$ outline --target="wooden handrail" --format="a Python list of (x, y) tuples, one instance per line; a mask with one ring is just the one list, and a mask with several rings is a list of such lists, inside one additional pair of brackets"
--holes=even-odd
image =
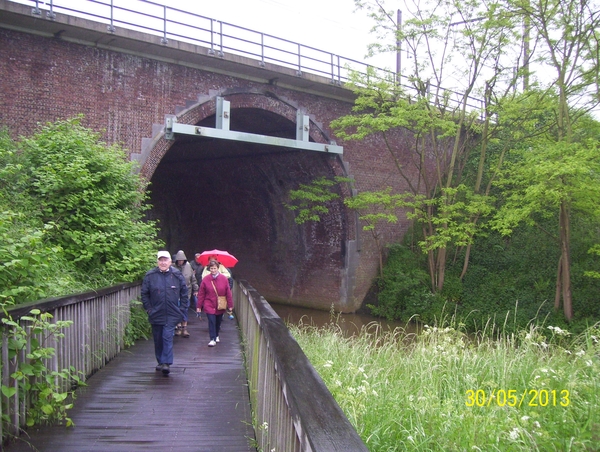
[(311, 451), (315, 452), (336, 451), (367, 452), (367, 448), (282, 320), (263, 297), (245, 281), (238, 281), (234, 291), (235, 307), (244, 343), (251, 404), (257, 424), (255, 432), (259, 450)]
[[(367, 448), (282, 320), (263, 297), (245, 281), (236, 281), (234, 292), (235, 311), (242, 336), (251, 403), (256, 421), (256, 439), (261, 450), (284, 450), (288, 452), (322, 452), (337, 451), (367, 452)], [(55, 358), (46, 363), (49, 369), (58, 371), (72, 366), (87, 377), (102, 367), (122, 350), (124, 330), (129, 320), (130, 301), (140, 297), (141, 283), (136, 282), (63, 297), (50, 298), (12, 308), (7, 311), (13, 320), (18, 321), (35, 309), (52, 314), (54, 320), (72, 320), (72, 326), (64, 330), (64, 338), (49, 344), (56, 349)], [(1, 414), (7, 414), (11, 421), (2, 423), (2, 438), (6, 434), (16, 435), (25, 424), (26, 396), (18, 393), (9, 398), (2, 395)], [(25, 353), (9, 360), (8, 339), (11, 333), (10, 327), (5, 325), (3, 329), (2, 358), (2, 384), (11, 387), (18, 387), (10, 376), (20, 361), (26, 360)]]
[[(50, 337), (51, 343), (41, 344), (45, 347), (55, 348), (55, 355), (44, 363), (50, 372), (54, 371), (59, 372), (72, 366), (77, 370), (84, 381), (118, 354), (123, 348), (125, 327), (129, 322), (131, 301), (139, 298), (141, 290), (141, 281), (133, 283), (125, 283), (95, 291), (60, 297), (50, 298), (13, 307), (6, 311), (10, 317), (24, 327), (27, 322), (20, 320), (34, 309), (51, 314), (53, 322), (68, 320), (73, 321), (72, 326), (61, 331), (65, 335), (59, 340)], [(0, 433), (3, 441), (7, 434), (16, 435), (25, 424), (29, 397), (19, 392), (21, 388), (11, 376), (22, 362), (27, 362), (26, 352), (32, 348), (31, 340), (41, 340), (40, 335), (27, 336), (27, 342), (23, 350), (14, 357), (9, 356), (9, 338), (14, 335), (10, 325), (2, 325), (2, 358), (1, 379), (2, 385), (18, 390), (11, 398), (1, 394), (0, 415), (7, 414), (10, 421), (1, 421)], [(72, 382), (59, 382), (66, 386)], [(0, 318), (8, 317), (2, 312)]]

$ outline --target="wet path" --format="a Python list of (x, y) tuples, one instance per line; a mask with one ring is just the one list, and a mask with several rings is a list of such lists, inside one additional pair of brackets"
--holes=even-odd
[(89, 379), (86, 387), (78, 389), (74, 408), (68, 412), (76, 427), (65, 428), (61, 426), (33, 428), (24, 433), (19, 441), (5, 446), (3, 450), (10, 452), (38, 450), (44, 452), (104, 452), (155, 451), (234, 452), (255, 451), (249, 398), (240, 340), (235, 321), (224, 318), (220, 335), (221, 341), (216, 347), (208, 347), (208, 325), (206, 320), (201, 321), (193, 315), (189, 326), (190, 338), (175, 337), (175, 356), (170, 375), (166, 377), (156, 370), (152, 340), (142, 340), (123, 352)]

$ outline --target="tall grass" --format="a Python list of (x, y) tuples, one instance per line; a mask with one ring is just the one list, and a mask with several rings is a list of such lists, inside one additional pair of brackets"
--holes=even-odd
[(375, 325), (364, 328), (361, 334), (347, 338), (336, 323), (328, 327), (290, 326), (293, 334), (370, 450), (379, 451), (600, 451), (600, 325), (595, 325), (576, 338), (560, 328), (534, 326), (514, 334), (495, 333), (492, 341), (488, 334), (466, 335), (459, 326), (427, 327), (417, 334), (410, 334), (402, 329), (384, 332)]

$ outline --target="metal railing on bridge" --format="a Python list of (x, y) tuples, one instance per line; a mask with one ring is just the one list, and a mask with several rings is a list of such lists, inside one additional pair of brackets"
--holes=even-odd
[[(108, 33), (114, 33), (117, 27), (138, 31), (161, 37), (161, 42), (167, 46), (171, 40), (189, 43), (207, 48), (207, 53), (217, 58), (224, 57), (226, 53), (244, 56), (257, 61), (259, 67), (269, 63), (295, 70), (300, 78), (304, 72), (324, 77), (333, 84), (342, 85), (350, 80), (352, 72), (367, 75), (369, 68), (375, 71), (376, 76), (384, 79), (395, 80), (405, 89), (408, 95), (431, 97), (436, 102), (440, 104), (447, 102), (459, 109), (464, 100), (464, 94), (428, 83), (421, 85), (414, 84), (406, 77), (385, 69), (377, 68), (369, 64), (295, 42), (280, 38), (261, 32), (147, 0), (127, 0), (122, 7), (120, 0), (9, 0), (17, 3), (31, 5), (33, 15), (49, 20), (55, 20), (60, 13), (84, 18), (106, 24)], [(467, 110), (481, 112), (483, 108), (483, 100), (467, 95), (466, 102)]]
[[(251, 403), (257, 425), (269, 427), (256, 429), (256, 437), (260, 450), (311, 451), (367, 451), (366, 447), (285, 325), (262, 296), (246, 282), (242, 281), (233, 286), (236, 315), (243, 340)], [(52, 315), (52, 322), (72, 320), (72, 325), (63, 330), (64, 337), (57, 339), (52, 337), (43, 346), (55, 348), (55, 355), (46, 361), (46, 367), (51, 371), (59, 372), (72, 366), (87, 378), (105, 365), (123, 349), (124, 332), (130, 317), (130, 303), (140, 297), (141, 282), (113, 286), (97, 291), (28, 303), (8, 310), (10, 317), (26, 329), (30, 321), (21, 319), (35, 309)], [(1, 394), (2, 440), (7, 435), (18, 435), (26, 423), (28, 396), (20, 392), (22, 388), (13, 375), (20, 365), (29, 361), (27, 355), (33, 346), (31, 341), (43, 341), (40, 334), (27, 334), (25, 346), (14, 356), (8, 343), (14, 336), (14, 328), (5, 324), (2, 329), (2, 385), (17, 390), (11, 397)]]

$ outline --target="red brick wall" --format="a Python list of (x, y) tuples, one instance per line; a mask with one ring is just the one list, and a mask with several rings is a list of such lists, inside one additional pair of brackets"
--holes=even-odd
[[(272, 113), (282, 118), (282, 124), (293, 123), (298, 108), (311, 116), (311, 136), (315, 141), (324, 142), (335, 137), (329, 127), (330, 121), (351, 111), (349, 103), (184, 66), (21, 32), (0, 29), (0, 124), (7, 127), (14, 137), (31, 134), (38, 124), (85, 114), (84, 125), (98, 131), (107, 143), (120, 143), (133, 154), (141, 152), (143, 138), (152, 138), (153, 124), (163, 124), (165, 115), (176, 114), (186, 105), (192, 107), (179, 116), (180, 122), (199, 123), (214, 115), (214, 96), (221, 94), (232, 103), (232, 115), (250, 108)], [(342, 311), (352, 311), (358, 308), (377, 271), (378, 255), (370, 234), (355, 230), (355, 216), (338, 203), (331, 215), (320, 224), (305, 227), (292, 233), (282, 243), (295, 239), (303, 241), (302, 255), (286, 254), (285, 261), (296, 261), (284, 267), (283, 277), (281, 267), (262, 272), (258, 270), (264, 262), (273, 259), (267, 254), (256, 260), (246, 255), (246, 266), (240, 264), (240, 271), (249, 275), (249, 282), (269, 299), (329, 309), (332, 302)], [(403, 185), (381, 139), (373, 137), (361, 142), (338, 143), (344, 146), (343, 160), (349, 165), (349, 174), (355, 178), (358, 190), (380, 189), (391, 186), (397, 189)], [(276, 196), (285, 196), (283, 189), (295, 188), (299, 182), (321, 174), (343, 174), (341, 161), (320, 156), (288, 160), (287, 167), (274, 166), (264, 178), (255, 167), (254, 181), (265, 180), (263, 187), (272, 204), (265, 206), (265, 212), (278, 202)], [(163, 235), (173, 252), (182, 246), (190, 256), (206, 243), (201, 240), (182, 237), (185, 227), (175, 221)], [(175, 144), (159, 139), (146, 156), (142, 174), (152, 180), (163, 158)], [(270, 220), (263, 219), (268, 230), (260, 240), (295, 228), (289, 224), (289, 213), (278, 205)], [(406, 222), (384, 228), (384, 240), (393, 241), (406, 231)], [(171, 200), (156, 195), (154, 200), (162, 204), (156, 206), (155, 215), (167, 214)], [(183, 166), (164, 172), (162, 176), (194, 178)], [(222, 175), (240, 173), (245, 167), (233, 168), (230, 160), (220, 171)], [(359, 253), (352, 253), (346, 243), (358, 239)], [(234, 238), (238, 248), (254, 248), (238, 237)], [(244, 205), (243, 193), (235, 193), (236, 200)], [(278, 217), (279, 226), (268, 225)], [(252, 216), (252, 209), (248, 207), (243, 213)], [(227, 204), (230, 216), (235, 204)], [(270, 245), (268, 251), (278, 250), (277, 245)], [(268, 120), (268, 116), (258, 115), (257, 119)], [(303, 174), (295, 181), (291, 174)], [(228, 185), (235, 186), (236, 180), (230, 179)], [(266, 168), (271, 162), (262, 157)]]

